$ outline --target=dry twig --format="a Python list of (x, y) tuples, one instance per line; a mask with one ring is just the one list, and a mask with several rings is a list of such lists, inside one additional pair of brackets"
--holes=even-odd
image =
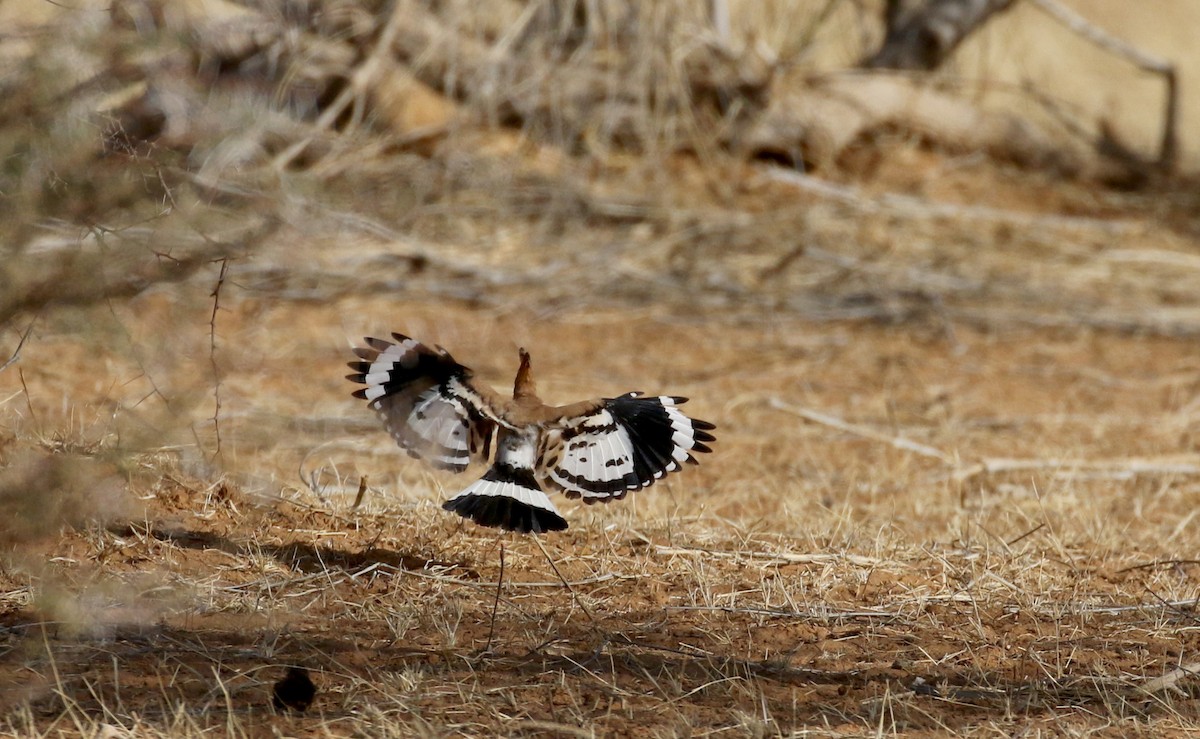
[(1080, 473), (1112, 479), (1126, 480), (1141, 475), (1172, 475), (1191, 476), (1200, 475), (1200, 459), (1193, 455), (1158, 458), (1099, 460), (1056, 458), (1030, 459), (988, 458), (969, 466), (957, 468), (953, 473), (953, 478), (959, 483), (982, 474), (1044, 470), (1067, 471), (1068, 475), (1074, 476)]
[(8, 359), (2, 364), (0, 364), (0, 373), (19, 360), (21, 350), (32, 331), (37, 319), (31, 322), (27, 328), (22, 334), (17, 345)]
[(1078, 13), (1057, 0), (1032, 0), (1034, 5), (1071, 30), (1104, 50), (1127, 60), (1141, 70), (1163, 76), (1166, 88), (1165, 105), (1159, 151), (1158, 165), (1166, 171), (1173, 171), (1178, 161), (1178, 129), (1179, 95), (1178, 78), (1175, 65), (1166, 59), (1143, 51), (1116, 37), (1086, 19)]
[(791, 405), (776, 397), (772, 397), (769, 402), (771, 407), (803, 418), (807, 420), (870, 439), (886, 443), (896, 448), (937, 459), (947, 464), (954, 464), (953, 457), (937, 449), (903, 437), (884, 434), (863, 426), (849, 423), (836, 417), (813, 410)]
[(810, 175), (777, 167), (762, 167), (760, 174), (764, 179), (788, 185), (813, 195), (845, 204), (867, 213), (895, 213), (909, 218), (942, 219), (958, 222), (971, 221), (1040, 229), (1091, 231), (1114, 235), (1139, 233), (1145, 229), (1144, 224), (1138, 221), (1094, 218), (1078, 216), (1048, 215), (1007, 210), (986, 206), (933, 202), (909, 195), (891, 193), (878, 197), (871, 197), (855, 187), (835, 183)]
[(1152, 694), (1169, 689), (1182, 693), (1176, 686), (1184, 678), (1200, 675), (1200, 662), (1194, 662), (1179, 667), (1159, 677), (1147, 681), (1138, 687), (1147, 694)]
[(219, 458), (221, 454), (221, 439), (220, 422), (221, 400), (221, 374), (216, 355), (217, 346), (216, 339), (216, 324), (218, 312), (220, 308), (220, 294), (226, 278), (228, 266), (228, 257), (222, 257), (219, 261), (221, 265), (216, 283), (212, 292), (213, 304), (209, 325), (210, 351), (209, 357), (213, 380), (214, 408), (212, 420), (214, 428), (216, 445), (213, 459)]
[(829, 564), (843, 562), (860, 567), (873, 567), (883, 564), (883, 560), (860, 555), (846, 554), (800, 554), (788, 552), (725, 551), (691, 547), (675, 547), (655, 544), (655, 551), (661, 554), (709, 557), (724, 559), (740, 559), (744, 558), (791, 564)]

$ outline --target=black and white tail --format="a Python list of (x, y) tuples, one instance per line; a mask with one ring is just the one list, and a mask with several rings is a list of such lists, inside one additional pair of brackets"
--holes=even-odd
[(525, 533), (538, 533), (566, 530), (567, 523), (544, 492), (540, 488), (531, 470), (515, 468), (498, 462), (480, 479), (443, 504), (443, 509), (455, 512), (481, 525)]

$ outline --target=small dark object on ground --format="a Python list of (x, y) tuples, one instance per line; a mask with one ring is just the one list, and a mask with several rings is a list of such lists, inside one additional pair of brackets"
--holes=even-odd
[(299, 712), (304, 712), (309, 708), (315, 696), (317, 690), (306, 669), (293, 666), (288, 668), (287, 674), (281, 679), (275, 683), (273, 690), (273, 705), (278, 710), (290, 709)]

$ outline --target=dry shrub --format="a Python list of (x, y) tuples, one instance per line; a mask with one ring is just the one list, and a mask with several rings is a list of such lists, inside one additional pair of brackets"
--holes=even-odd
[[(249, 219), (245, 210), (234, 213), (189, 186), (196, 144), (170, 126), (162, 114), (165, 107), (187, 118), (192, 111), (185, 109), (200, 96), (169, 84), (181, 80), (176, 58), (166, 37), (144, 38), (112, 26), (103, 13), (65, 11), (38, 32), (24, 57), (11, 61), (0, 82), (0, 154), (6, 163), (0, 182), (7, 197), (0, 204), (0, 325), (54, 306), (93, 305), (111, 298), (129, 298), (152, 286), (186, 279), (212, 261), (244, 250), (249, 239), (264, 237), (270, 216)], [(217, 99), (198, 128), (212, 121), (218, 105), (228, 117), (224, 134), (239, 123), (229, 99)], [(149, 98), (163, 102), (159, 110), (147, 110), (143, 104)]]

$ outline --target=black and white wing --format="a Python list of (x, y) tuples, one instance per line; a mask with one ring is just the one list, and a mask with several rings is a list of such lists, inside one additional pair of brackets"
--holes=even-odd
[(629, 491), (644, 488), (668, 473), (679, 469), (684, 462), (697, 464), (692, 452), (711, 452), (706, 443), (716, 441), (709, 431), (715, 428), (714, 424), (686, 417), (678, 407), (686, 398), (667, 396), (645, 396), (639, 393), (630, 393), (620, 397), (603, 400), (590, 412), (563, 418), (550, 426), (544, 435), (538, 470), (543, 479), (562, 489), (568, 497), (580, 498), (589, 503), (623, 497)]
[(434, 350), (402, 334), (391, 334), (397, 343), (369, 337), (365, 339), (367, 346), (355, 348), (354, 352), (362, 361), (350, 362), (348, 366), (356, 372), (346, 378), (366, 386), (355, 391), (352, 395), (366, 400), (382, 419), (387, 431), (409, 455), (425, 460), (436, 467), (461, 473), (473, 459), (486, 460), (498, 417), (495, 411), (494, 391), (476, 383), (469, 369), (459, 364), (443, 349)]

